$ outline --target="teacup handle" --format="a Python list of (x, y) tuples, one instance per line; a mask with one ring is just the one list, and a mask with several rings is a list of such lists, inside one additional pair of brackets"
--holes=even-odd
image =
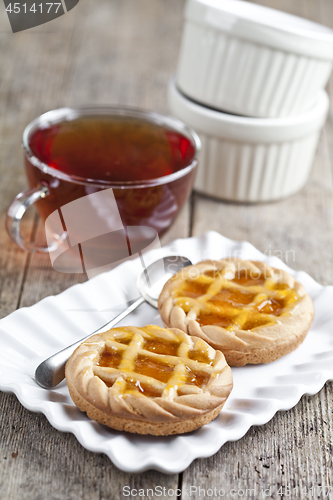
[(38, 186), (24, 191), (17, 195), (11, 204), (7, 212), (6, 221), (6, 228), (9, 235), (16, 244), (24, 250), (31, 252), (36, 252), (47, 253), (56, 249), (64, 238), (60, 235), (58, 240), (55, 239), (53, 244), (49, 247), (38, 246), (31, 242), (23, 240), (20, 229), (20, 223), (27, 209), (34, 203), (39, 200), (44, 198), (50, 194), (49, 188), (43, 185), (38, 185)]

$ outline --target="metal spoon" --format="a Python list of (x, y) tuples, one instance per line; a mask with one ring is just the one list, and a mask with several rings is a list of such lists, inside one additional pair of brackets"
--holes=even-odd
[(137, 284), (141, 297), (134, 302), (125, 310), (100, 328), (48, 358), (37, 367), (35, 374), (35, 380), (42, 388), (49, 389), (55, 387), (65, 378), (65, 365), (67, 361), (76, 348), (85, 340), (94, 334), (102, 332), (106, 327), (111, 328), (114, 326), (138, 307), (145, 301), (157, 309), (158, 305), (158, 298), (164, 284), (171, 276), (184, 267), (192, 264), (188, 258), (181, 256), (170, 255), (154, 262), (147, 267), (138, 277)]

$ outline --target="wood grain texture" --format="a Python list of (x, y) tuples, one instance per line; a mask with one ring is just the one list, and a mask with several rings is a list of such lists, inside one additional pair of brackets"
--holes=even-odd
[[(57, 293), (86, 278), (82, 275), (67, 275), (53, 271), (48, 256), (24, 254), (10, 242), (4, 230), (5, 212), (12, 198), (26, 187), (20, 144), (23, 127), (41, 112), (64, 105), (87, 104), (118, 104), (139, 107), (167, 113), (166, 87), (169, 77), (175, 72), (182, 25), (183, 0), (80, 0), (79, 5), (68, 14), (48, 24), (13, 35), (1, 2), (0, 7), (0, 44), (1, 52), (0, 99), (0, 311), (1, 318), (19, 307), (31, 305), (45, 296)], [(152, 471), (141, 474), (125, 474), (118, 470), (105, 455), (91, 453), (81, 447), (74, 436), (54, 430), (44, 416), (30, 412), (21, 406), (14, 395), (0, 393), (0, 500), (100, 500), (124, 498), (123, 487), (150, 489), (158, 485), (175, 490), (180, 484), (183, 490), (182, 498), (204, 498), (199, 493), (188, 495), (190, 486), (225, 489), (225, 498), (242, 498), (232, 493), (232, 489), (255, 490), (256, 498), (265, 498), (261, 490), (273, 487), (271, 498), (282, 498), (277, 494), (278, 486), (333, 485), (332, 468), (333, 438), (333, 397), (332, 384), (328, 384), (314, 397), (305, 396), (293, 410), (278, 414), (265, 426), (252, 428), (243, 439), (225, 445), (214, 457), (195, 461), (183, 474), (168, 476)], [(303, 269), (323, 284), (333, 284), (333, 184), (332, 180), (333, 148), (333, 113), (331, 108), (328, 122), (322, 135), (312, 174), (306, 187), (299, 194), (276, 203), (261, 205), (238, 205), (205, 198), (195, 194), (162, 242), (167, 243), (175, 238), (201, 234), (209, 229), (214, 229), (231, 238), (250, 241), (262, 251), (281, 257), (293, 268)], [(333, 26), (333, 1), (326, 0), (256, 0), (257, 3), (284, 10)], [(39, 240), (43, 238), (43, 228), (32, 211), (24, 221), (24, 230), (27, 237)], [(327, 86), (333, 100), (333, 80)], [(156, 498), (150, 491), (144, 498)], [(290, 498), (308, 498), (296, 495)]]

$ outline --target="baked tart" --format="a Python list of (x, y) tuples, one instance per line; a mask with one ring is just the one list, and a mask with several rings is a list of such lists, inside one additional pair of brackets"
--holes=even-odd
[(312, 301), (302, 285), (298, 282), (286, 271), (270, 267), (266, 263), (233, 258), (220, 260), (209, 260), (184, 268), (173, 276), (165, 285), (159, 298), (159, 312), (166, 327), (178, 328), (190, 335), (201, 338), (216, 349), (221, 350), (230, 366), (242, 366), (248, 364), (267, 363), (282, 357), (297, 348), (304, 339), (313, 321), (314, 310)]
[(167, 329), (152, 325), (139, 328), (130, 326), (112, 329), (106, 332), (92, 336), (78, 347), (68, 361), (66, 367), (66, 378), (70, 394), (75, 404), (93, 420), (117, 430), (123, 430), (134, 433), (160, 435), (180, 434), (194, 430), (208, 423), (218, 415), (232, 389), (232, 373), (222, 353), (215, 350), (200, 338), (191, 337), (177, 329)]

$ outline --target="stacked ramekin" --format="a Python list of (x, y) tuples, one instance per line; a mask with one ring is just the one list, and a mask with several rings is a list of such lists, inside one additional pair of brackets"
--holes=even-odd
[(169, 105), (172, 114), (196, 130), (202, 141), (202, 155), (195, 186), (196, 190), (215, 197), (236, 201), (253, 202), (275, 200), (289, 195), (299, 190), (305, 183), (310, 172), (321, 129), (324, 125), (329, 107), (329, 101), (324, 89), (331, 73), (333, 61), (333, 31), (321, 25), (278, 11), (240, 0), (188, 0), (185, 11), (185, 21), (177, 74), (169, 86)]

